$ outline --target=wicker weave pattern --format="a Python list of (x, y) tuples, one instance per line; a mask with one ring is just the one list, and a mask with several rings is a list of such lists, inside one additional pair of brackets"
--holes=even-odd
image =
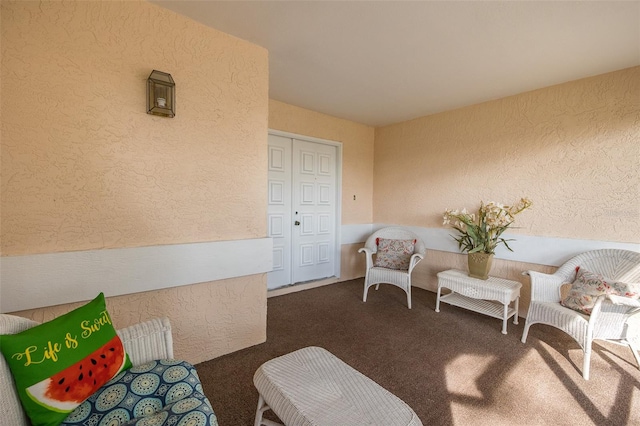
[[(477, 299), (494, 300), (504, 304), (508, 304), (520, 293), (515, 291), (520, 289), (521, 285), (512, 281), (495, 277), (491, 277), (487, 280), (474, 279), (469, 277), (467, 273), (459, 270), (450, 270), (437, 274), (439, 281), (441, 285), (460, 294)], [(464, 283), (459, 279), (464, 277)]]
[[(359, 253), (365, 253), (366, 257), (366, 271), (363, 298), (363, 302), (366, 302), (369, 287), (376, 285), (376, 291), (381, 283), (391, 284), (404, 290), (407, 295), (407, 301), (409, 309), (411, 309), (411, 274), (416, 265), (423, 259), (426, 251), (426, 247), (421, 239), (415, 234), (407, 229), (395, 227), (388, 227), (373, 233), (367, 240), (364, 247), (358, 250)], [(408, 270), (395, 270), (378, 267), (374, 267), (373, 256), (377, 251), (377, 246), (376, 242), (377, 238), (395, 239), (404, 240), (416, 240), (414, 253), (411, 257)]]
[[(15, 390), (15, 385), (12, 378), (11, 372), (5, 360), (4, 356), (0, 355), (0, 411), (2, 414), (2, 424), (11, 425), (28, 425), (30, 424), (22, 408), (21, 403)], [(0, 314), (0, 335), (5, 334), (16, 334), (38, 325), (38, 323), (34, 321), (20, 317), (10, 315)]]
[[(173, 352), (170, 323), (166, 317), (141, 323), (117, 331), (123, 342), (125, 349), (131, 358), (133, 365), (139, 365), (150, 360), (173, 357)], [(16, 392), (11, 373), (4, 357), (0, 355), (0, 413), (2, 413), (2, 424), (14, 426), (26, 426), (30, 424), (24, 413)], [(0, 334), (15, 334), (38, 325), (38, 323), (24, 318), (11, 315), (0, 314)]]
[[(254, 376), (254, 383), (259, 393), (266, 403), (287, 426), (328, 426), (343, 425), (356, 426), (360, 425), (413, 426), (422, 425), (414, 411), (404, 402), (324, 349), (317, 347), (307, 347), (269, 361), (259, 367)], [(263, 424), (260, 412), (255, 424)]]
[(155, 318), (148, 321), (140, 323), (117, 331), (131, 360), (133, 365), (140, 365), (153, 360), (164, 359), (173, 359), (173, 346), (171, 326), (168, 318)]
[(640, 358), (636, 344), (640, 339), (640, 326), (638, 322), (640, 310), (637, 306), (614, 304), (604, 296), (599, 297), (590, 316), (583, 315), (560, 305), (560, 286), (565, 283), (570, 283), (575, 280), (577, 267), (598, 273), (608, 279), (630, 283), (640, 283), (640, 253), (624, 250), (604, 249), (586, 252), (572, 258), (563, 265), (553, 274), (545, 274), (533, 271), (526, 272), (531, 278), (531, 289), (532, 297), (521, 342), (525, 343), (530, 326), (537, 323), (547, 324), (563, 330), (577, 341), (584, 350), (583, 375), (585, 379), (589, 379), (589, 367), (592, 341), (597, 339), (614, 341), (630, 346), (640, 367)]
[(530, 306), (525, 327), (533, 323), (528, 318), (538, 318), (537, 323), (542, 323), (550, 325), (560, 329), (573, 337), (583, 349), (586, 345), (586, 340), (588, 324), (588, 316), (579, 313), (564, 307), (558, 303), (540, 302), (542, 303), (532, 303)]

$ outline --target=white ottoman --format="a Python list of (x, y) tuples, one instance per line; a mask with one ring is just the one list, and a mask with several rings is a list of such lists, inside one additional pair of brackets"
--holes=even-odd
[(260, 366), (254, 375), (254, 384), (259, 393), (259, 398), (255, 421), (255, 426), (265, 425), (270, 426), (278, 424), (262, 418), (263, 413), (270, 409), (288, 426), (312, 425), (317, 426), (354, 426), (361, 425), (412, 426), (423, 425), (414, 411), (400, 399), (345, 363), (323, 348), (315, 347), (307, 347), (268, 361)]

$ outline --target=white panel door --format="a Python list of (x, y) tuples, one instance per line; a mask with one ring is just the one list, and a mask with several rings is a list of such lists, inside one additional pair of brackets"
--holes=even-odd
[(268, 288), (273, 289), (292, 283), (291, 268), (291, 255), (292, 211), (291, 196), (292, 176), (291, 172), (292, 144), (292, 139), (269, 134), (268, 139), (268, 193), (267, 226), (268, 236), (273, 239), (273, 270), (268, 275)]
[(293, 169), (292, 173), (293, 221), (292, 267), (293, 283), (304, 282), (334, 276), (334, 270), (336, 239), (336, 187), (337, 181), (336, 164), (337, 150), (336, 146), (317, 143), (294, 139), (292, 153)]
[(287, 285), (321, 279), (335, 275), (337, 248), (336, 242), (337, 212), (337, 187), (338, 181), (337, 146), (319, 143), (270, 134), (268, 138), (268, 234), (273, 240), (273, 270), (268, 275), (268, 288), (273, 289)]

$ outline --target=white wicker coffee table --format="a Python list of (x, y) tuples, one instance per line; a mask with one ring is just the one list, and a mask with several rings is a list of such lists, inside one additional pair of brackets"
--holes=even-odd
[(279, 424), (262, 418), (263, 413), (270, 409), (288, 426), (348, 426), (371, 425), (400, 426), (422, 426), (421, 422), (413, 410), (400, 399), (323, 348), (315, 347), (307, 347), (268, 361), (260, 366), (254, 375), (254, 384), (259, 393), (259, 397), (254, 426)]
[[(516, 281), (493, 277), (483, 280), (469, 277), (466, 272), (458, 270), (447, 270), (437, 274), (438, 278), (438, 286), (435, 312), (440, 312), (440, 301), (503, 320), (502, 334), (507, 334), (507, 322), (509, 317), (514, 316), (514, 324), (518, 324), (518, 314), (520, 291), (522, 284)], [(441, 291), (443, 287), (452, 291), (442, 297)], [(510, 307), (511, 302), (514, 302), (514, 306)]]

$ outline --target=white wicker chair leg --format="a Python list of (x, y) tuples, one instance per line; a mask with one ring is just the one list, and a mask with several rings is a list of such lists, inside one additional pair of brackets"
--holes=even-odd
[(365, 283), (363, 295), (363, 302), (366, 302), (367, 298), (368, 288), (369, 288), (366, 283)]
[(635, 358), (638, 367), (640, 370), (640, 357), (638, 347), (634, 346), (636, 345), (630, 341), (627, 341), (627, 343), (631, 350)]
[(583, 377), (585, 380), (589, 380), (590, 369), (591, 347), (593, 345), (589, 341), (584, 350), (583, 371)]
[(406, 290), (407, 296), (407, 300), (409, 310), (410, 309), (412, 308), (411, 299), (411, 286), (409, 285), (408, 289)]
[(528, 336), (528, 332), (531, 324), (527, 321), (526, 320), (521, 340), (522, 343), (526, 343), (526, 342)]
[(377, 291), (379, 288), (379, 284), (380, 283), (376, 284), (375, 290)]

